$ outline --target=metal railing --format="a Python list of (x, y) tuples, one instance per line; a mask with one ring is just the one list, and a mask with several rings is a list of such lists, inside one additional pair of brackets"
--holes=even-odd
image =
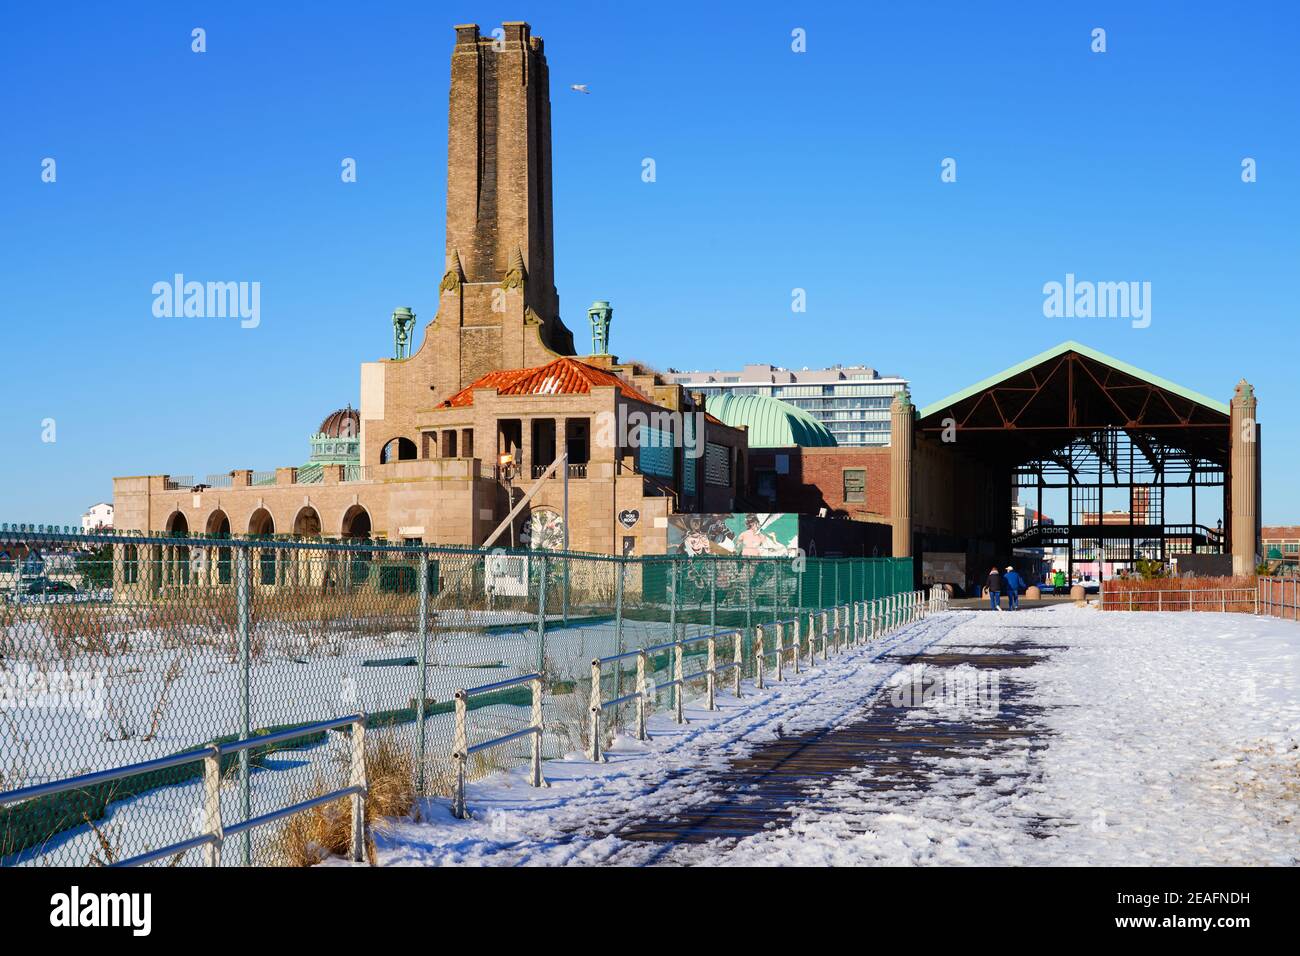
[[(588, 472), (588, 463), (569, 463), (565, 466), (568, 479), (586, 479)], [(531, 479), (541, 479), (553, 463), (532, 464), (530, 471)], [(558, 470), (552, 478), (559, 478)]]
[[(455, 778), (452, 812), (457, 819), (470, 819), (465, 800), (465, 792), (468, 758), (474, 754), (532, 736), (530, 786), (547, 787), (541, 772), (543, 723), (543, 680), (540, 674), (534, 673), (455, 691), (455, 737), (451, 757), (454, 766)], [(530, 683), (532, 694), (531, 724), (527, 728), (470, 745), (468, 741), (468, 702), (474, 696), (508, 689)]]
[(1099, 597), (1100, 608), (1110, 611), (1211, 611), (1255, 614), (1300, 621), (1300, 579), (1268, 576), (1258, 576), (1254, 587), (1194, 588), (1135, 588), (1102, 586)]
[(1300, 577), (1259, 577), (1257, 584), (1258, 605), (1256, 613), (1300, 622)]
[[(345, 797), (352, 797), (349, 859), (361, 863), (365, 852), (365, 800), (368, 790), (365, 761), (365, 714), (355, 715), (255, 736), (229, 743), (216, 743), (174, 755), (9, 791), (0, 791), (0, 807), (73, 791), (79, 791), (132, 777), (170, 769), (201, 761), (203, 765), (203, 798), (200, 835), (108, 864), (115, 867), (140, 866), (203, 847), (206, 866), (219, 866), (222, 847), (227, 839)], [(350, 727), (351, 772), (348, 786), (266, 813), (245, 819), (229, 826), (223, 826), (220, 803), (221, 757), (229, 755), (245, 755), (250, 748), (261, 748), (345, 727)]]
[[(797, 619), (806, 632), (809, 613), (887, 596), (911, 585), (910, 559), (808, 559), (670, 555), (630, 557), (537, 551), (496, 554), (476, 548), (346, 541), (290, 534), (301, 500), (284, 512), (268, 499), (264, 535), (241, 536), (246, 517), (231, 515), (234, 537), (184, 533), (104, 533), (0, 523), (0, 551), (13, 555), (0, 590), (0, 792), (170, 756), (218, 741), (240, 740), (365, 710), (372, 749), (381, 745), (410, 770), (418, 798), (452, 796), (456, 690), (493, 678), (545, 674), (543, 758), (588, 750), (590, 661), (646, 647), (659, 670), (645, 677), (670, 683), (647, 707), (670, 704), (675, 650), (662, 642), (684, 638), (683, 697), (705, 691), (703, 637), (715, 634), (714, 694), (756, 676), (752, 651), (756, 624)], [(0, 865), (82, 865), (105, 856), (105, 838), (121, 860), (195, 835), (185, 827), (201, 777), (202, 765), (192, 764), (103, 786), (0, 807)], [(297, 760), (267, 760), (259, 748), (238, 753), (234, 794), (225, 786), (227, 824), (322, 792), (317, 780), (335, 773), (333, 753), (313, 745)], [(468, 700), (469, 742), (518, 729), (530, 718), (528, 691), (522, 687)], [(303, 862), (302, 847), (263, 830), (253, 834), (246, 863)], [(67, 564), (71, 595), (18, 595), (27, 568)], [(490, 767), (527, 766), (530, 748), (521, 743), (474, 755), (466, 768), (469, 780)], [(177, 502), (190, 527), (211, 527), (221, 503), (205, 496), (203, 511), (185, 495)], [(622, 697), (632, 668), (628, 660), (620, 677), (604, 679), (604, 697)], [(741, 631), (743, 669), (724, 666), (734, 657), (733, 631)], [(602, 709), (605, 717), (631, 717), (632, 702)], [(806, 666), (808, 641), (802, 639), (800, 666)]]
[(1127, 590), (1106, 594), (1103, 589), (1101, 600), (1102, 606), (1108, 610), (1145, 611), (1238, 611), (1245, 607), (1255, 614), (1259, 614), (1259, 592), (1257, 588), (1197, 588), (1193, 589), (1171, 589)]

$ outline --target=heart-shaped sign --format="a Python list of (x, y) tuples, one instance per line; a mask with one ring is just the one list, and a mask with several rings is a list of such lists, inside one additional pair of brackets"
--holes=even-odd
[(638, 523), (640, 515), (639, 510), (633, 509), (625, 509), (618, 513), (618, 520), (625, 528), (630, 529)]

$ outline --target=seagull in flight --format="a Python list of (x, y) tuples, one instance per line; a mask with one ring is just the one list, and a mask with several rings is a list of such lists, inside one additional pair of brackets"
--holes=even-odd
[(591, 94), (586, 84), (571, 84), (571, 90), (585, 94)]

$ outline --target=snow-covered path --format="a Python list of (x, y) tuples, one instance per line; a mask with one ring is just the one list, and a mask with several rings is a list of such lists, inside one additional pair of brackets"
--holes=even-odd
[[(1229, 614), (1129, 614), (1063, 606), (1015, 614), (949, 612), (912, 625), (880, 644), (847, 653), (788, 683), (736, 700), (726, 696), (718, 713), (693, 711), (685, 729), (656, 714), (648, 744), (619, 739), (607, 765), (595, 766), (580, 757), (547, 763), (550, 790), (534, 791), (517, 775), (501, 775), (470, 786), (475, 821), (453, 821), (441, 800), (426, 804), (423, 823), (401, 823), (380, 840), (382, 864), (795, 864), (1291, 864), (1300, 858), (1300, 749), (1300, 628), (1293, 623)], [(914, 747), (903, 783), (891, 783), (888, 760), (845, 770), (788, 809), (788, 821), (741, 839), (680, 846), (636, 842), (615, 835), (637, 820), (670, 818), (710, 799), (709, 784), (721, 770), (777, 738), (828, 726), (847, 729), (880, 714), (924, 741), (946, 726), (990, 733), (984, 747)], [(918, 675), (906, 657), (935, 654), (946, 693), (931, 693), (934, 668)], [(1004, 669), (978, 666), (995, 654), (1021, 655), (1021, 666)]]

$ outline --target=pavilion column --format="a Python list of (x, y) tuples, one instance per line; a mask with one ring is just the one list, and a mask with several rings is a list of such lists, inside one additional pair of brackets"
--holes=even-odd
[(526, 489), (531, 481), (532, 469), (534, 464), (533, 431), (533, 420), (529, 418), (521, 418), (520, 443), (517, 465), (518, 479)]
[(1234, 575), (1252, 575), (1259, 561), (1259, 451), (1257, 415), (1257, 402), (1252, 386), (1243, 378), (1236, 386), (1230, 405), (1231, 481), (1230, 547)]
[(907, 390), (903, 388), (895, 394), (891, 404), (890, 499), (892, 530), (892, 553), (894, 557), (912, 557), (912, 462), (914, 415), (914, 408)]

